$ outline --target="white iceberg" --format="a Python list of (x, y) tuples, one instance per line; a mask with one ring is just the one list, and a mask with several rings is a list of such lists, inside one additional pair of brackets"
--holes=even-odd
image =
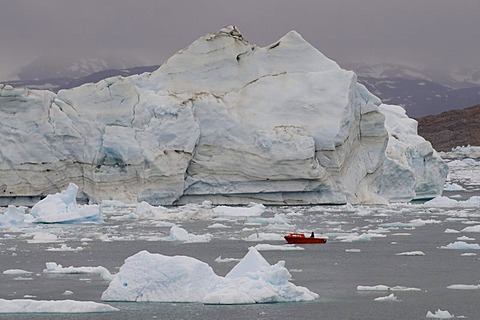
[(6, 211), (1, 215), (0, 216), (0, 227), (17, 227), (22, 226), (24, 225), (25, 215), (25, 209), (20, 207), (21, 208), (17, 207), (10, 205), (9, 205)]
[(444, 249), (465, 250), (480, 250), (480, 245), (476, 243), (467, 243), (463, 241), (456, 241), (454, 242), (449, 244), (445, 246), (442, 246), (439, 248)]
[(456, 317), (452, 314), (451, 314), (446, 310), (437, 309), (435, 312), (436, 313), (432, 313), (431, 311), (427, 311), (426, 318), (445, 319), (449, 319), (454, 318)]
[(100, 266), (96, 267), (75, 267), (71, 266), (67, 267), (64, 267), (60, 264), (53, 262), (46, 262), (46, 269), (43, 270), (43, 273), (50, 274), (97, 274), (104, 280), (110, 281), (113, 277), (109, 270), (104, 267)]
[(274, 265), (270, 265), (255, 248), (250, 248), (246, 256), (224, 277), (217, 276), (208, 264), (187, 256), (167, 256), (159, 254), (152, 254), (146, 251), (142, 251), (126, 259), (118, 272), (102, 295), (102, 300), (109, 301), (130, 301), (199, 302), (209, 304), (238, 304), (301, 301), (315, 300), (319, 296), (303, 287), (296, 286), (288, 281), (291, 277), (282, 260)]
[[(5, 185), (3, 196), (29, 200), (56, 191), (68, 181), (76, 181), (81, 187), (81, 196), (94, 204), (106, 199), (134, 202), (146, 201), (153, 205), (181, 205), (207, 199), (216, 204), (247, 204), (252, 201), (267, 204), (308, 204), (381, 203), (433, 197), (441, 193), (445, 181), (446, 166), (427, 142), (417, 135), (415, 121), (407, 117), (400, 107), (387, 106), (358, 83), (355, 73), (343, 69), (335, 62), (326, 57), (293, 30), (269, 46), (259, 47), (247, 41), (238, 32), (234, 34), (222, 31), (203, 36), (170, 58), (157, 70), (149, 74), (110, 78), (55, 93), (24, 88), (0, 90), (0, 135), (10, 137), (0, 140), (3, 160), (0, 164), (0, 174)], [(58, 218), (46, 216), (37, 220), (48, 222)]]
[(34, 205), (30, 211), (30, 213), (34, 219), (33, 222), (40, 223), (83, 223), (88, 222), (95, 223), (99, 223), (103, 222), (103, 216), (99, 206), (97, 205), (89, 205), (79, 206), (76, 201), (76, 197), (78, 190), (78, 186), (71, 182), (65, 191), (51, 195), (49, 195), (45, 198)]
[(211, 234), (197, 235), (189, 233), (183, 228), (182, 228), (175, 225), (171, 227), (169, 236), (162, 239), (169, 241), (175, 241), (187, 243), (202, 242), (209, 242), (213, 237)]

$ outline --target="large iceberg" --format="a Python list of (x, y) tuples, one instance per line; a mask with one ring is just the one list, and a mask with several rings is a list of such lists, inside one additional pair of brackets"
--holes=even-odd
[(284, 262), (280, 261), (274, 265), (269, 264), (253, 246), (243, 259), (224, 277), (217, 276), (209, 265), (194, 258), (183, 256), (167, 256), (159, 254), (152, 254), (146, 251), (142, 251), (126, 259), (118, 272), (102, 295), (102, 300), (109, 301), (121, 301), (144, 302), (148, 301), (165, 302), (199, 302), (209, 304), (241, 304), (304, 301), (309, 301), (319, 298), (317, 294), (312, 292), (305, 287), (297, 286), (290, 282), (291, 276), (288, 270), (284, 266)]
[[(81, 186), (80, 195), (87, 201), (117, 200), (128, 202), (147, 202), (154, 205), (182, 204), (209, 200), (216, 204), (247, 204), (253, 202), (270, 204), (375, 203), (393, 200), (407, 200), (440, 194), (444, 183), (446, 172), (432, 172), (426, 180), (421, 177), (419, 163), (425, 162), (428, 169), (442, 162), (432, 158), (435, 152), (428, 144), (411, 145), (410, 157), (414, 163), (397, 158), (395, 153), (385, 154), (389, 135), (385, 127), (385, 116), (379, 109), (381, 101), (356, 82), (356, 75), (326, 57), (293, 30), (268, 47), (259, 47), (245, 40), (235, 27), (229, 25), (215, 34), (207, 34), (173, 56), (154, 72), (128, 77), (114, 77), (55, 93), (40, 90), (18, 89), (0, 84), (0, 200), (8, 204), (13, 198), (27, 202), (61, 190), (70, 182)], [(392, 178), (403, 188), (391, 189)], [(391, 178), (381, 178), (385, 170)], [(385, 162), (391, 160), (400, 162), (393, 165)]]

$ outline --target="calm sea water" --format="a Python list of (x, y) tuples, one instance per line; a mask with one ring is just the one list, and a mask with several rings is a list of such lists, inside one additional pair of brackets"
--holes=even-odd
[[(364, 207), (361, 214), (319, 207), (314, 211), (305, 211), (302, 216), (290, 216), (290, 223), (302, 230), (320, 233), (363, 232), (379, 228), (382, 223), (431, 219), (438, 222), (415, 228), (401, 228), (382, 232), (385, 237), (359, 242), (341, 242), (332, 236), (326, 245), (304, 245), (305, 251), (261, 251), (262, 255), (272, 264), (284, 260), (293, 277), (291, 281), (321, 295), (318, 300), (306, 303), (287, 303), (219, 306), (194, 303), (108, 303), (121, 310), (113, 313), (84, 314), (0, 315), (1, 319), (299, 319), (425, 319), (427, 312), (439, 309), (470, 319), (480, 319), (480, 290), (458, 290), (446, 289), (451, 284), (478, 284), (480, 279), (480, 261), (477, 256), (461, 256), (468, 251), (439, 249), (464, 235), (474, 238), (470, 243), (479, 243), (478, 234), (445, 233), (446, 228), (460, 230), (467, 226), (464, 221), (479, 221), (480, 217), (474, 209), (429, 209), (405, 206), (401, 207)], [(225, 275), (236, 263), (218, 263), (214, 261), (220, 255), (224, 258), (242, 258), (249, 247), (258, 243), (241, 240), (253, 232), (246, 230), (243, 221), (230, 224), (231, 229), (207, 229), (213, 221), (183, 221), (182, 227), (195, 234), (213, 233), (215, 237), (211, 242), (186, 244), (143, 240), (156, 235), (164, 236), (169, 232), (167, 227), (156, 227), (154, 222), (133, 220), (117, 221), (107, 219), (104, 225), (47, 225), (18, 230), (0, 230), (0, 271), (16, 268), (32, 271), (31, 280), (14, 280), (17, 276), (0, 274), (0, 299), (20, 299), (29, 294), (36, 300), (57, 300), (70, 299), (102, 302), (99, 298), (108, 285), (96, 275), (47, 275), (42, 273), (46, 262), (53, 261), (66, 266), (104, 266), (114, 274), (123, 263), (125, 259), (141, 250), (169, 255), (187, 255), (208, 263), (218, 275)], [(77, 252), (49, 252), (46, 248), (59, 247), (59, 243), (28, 243), (32, 233), (40, 231), (54, 233), (67, 245), (74, 248), (81, 246), (85, 250)], [(357, 291), (357, 285), (373, 286), (379, 285), (415, 287), (422, 290), (402, 292)], [(377, 302), (374, 298), (386, 296), (393, 292), (399, 301)], [(421, 250), (425, 256), (399, 256), (395, 254)], [(61, 295), (67, 290), (73, 291), (72, 296)], [(348, 252), (347, 249), (359, 249), (361, 252)], [(81, 243), (83, 237), (94, 240)], [(280, 240), (266, 243), (283, 244)], [(462, 213), (467, 218), (458, 218)], [(278, 213), (283, 208), (275, 208)]]

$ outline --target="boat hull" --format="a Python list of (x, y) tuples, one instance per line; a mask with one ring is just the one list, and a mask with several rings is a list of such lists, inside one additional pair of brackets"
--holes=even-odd
[(298, 235), (296, 234), (292, 234), (294, 235), (290, 235), (284, 236), (285, 240), (290, 244), (323, 244), (327, 242), (327, 238), (306, 237), (302, 234)]

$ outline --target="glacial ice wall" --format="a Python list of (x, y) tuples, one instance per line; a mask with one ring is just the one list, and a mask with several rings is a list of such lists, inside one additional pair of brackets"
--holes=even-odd
[[(427, 182), (422, 182), (422, 172), (412, 169), (404, 188), (391, 192), (387, 179), (381, 179), (385, 170), (397, 170), (398, 166), (385, 166), (395, 155), (385, 155), (389, 136), (385, 126), (385, 115), (378, 110), (381, 101), (356, 82), (356, 76), (352, 71), (343, 70), (293, 31), (268, 47), (259, 47), (246, 41), (234, 27), (225, 27), (217, 33), (203, 36), (170, 58), (156, 72), (128, 77), (115, 77), (55, 93), (38, 90), (18, 89), (0, 85), (0, 198), (10, 202), (13, 198), (25, 201), (61, 191), (72, 181), (81, 188), (83, 198), (91, 202), (112, 199), (128, 202), (145, 201), (158, 206), (210, 200), (217, 204), (243, 204), (253, 201), (269, 204), (375, 203), (401, 199), (407, 201), (419, 196), (440, 194), (447, 172), (432, 174)], [(422, 145), (423, 150), (412, 155), (428, 163), (439, 163), (430, 156), (436, 152), (430, 146)]]

